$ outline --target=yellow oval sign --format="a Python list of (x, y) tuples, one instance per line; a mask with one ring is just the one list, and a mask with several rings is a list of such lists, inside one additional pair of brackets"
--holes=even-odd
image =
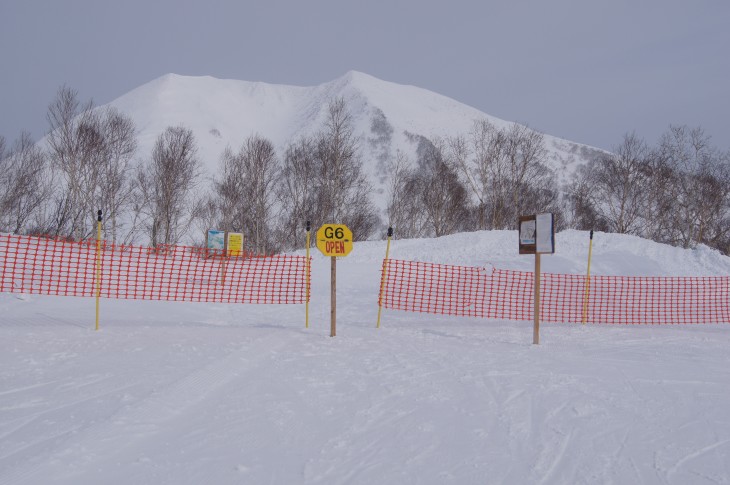
[(323, 224), (316, 233), (317, 247), (325, 256), (334, 256), (341, 257), (346, 256), (351, 252), (353, 245), (353, 237), (352, 232), (345, 224)]

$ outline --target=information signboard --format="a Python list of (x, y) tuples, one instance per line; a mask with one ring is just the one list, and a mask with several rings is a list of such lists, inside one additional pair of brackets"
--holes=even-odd
[(222, 252), (225, 248), (225, 231), (215, 230), (208, 230), (207, 235), (206, 241), (207, 249)]
[(351, 251), (353, 247), (353, 235), (351, 230), (344, 224), (323, 224), (317, 232), (316, 236), (317, 240), (316, 243), (319, 250), (326, 256), (334, 256), (338, 257), (347, 256)]
[(519, 254), (551, 254), (555, 252), (554, 233), (554, 215), (549, 213), (535, 215), (521, 216), (518, 220), (519, 246)]
[(519, 254), (533, 254), (535, 257), (534, 286), (534, 313), (533, 344), (539, 344), (540, 300), (540, 283), (541, 277), (540, 258), (541, 254), (551, 254), (555, 252), (554, 233), (554, 215), (549, 213), (535, 215), (521, 216), (518, 219)]
[(229, 232), (227, 235), (227, 255), (233, 257), (242, 256), (243, 252), (243, 234), (235, 232)]

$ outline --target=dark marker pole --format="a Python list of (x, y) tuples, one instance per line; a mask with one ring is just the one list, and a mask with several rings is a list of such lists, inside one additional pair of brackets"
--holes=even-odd
[(305, 278), (306, 291), (305, 312), (305, 328), (309, 328), (309, 312), (310, 288), (311, 284), (310, 280), (311, 276), (310, 259), (310, 239), (311, 223), (308, 219), (305, 226), (306, 232), (306, 254), (305, 269), (306, 273)]
[(96, 321), (95, 330), (99, 331), (99, 306), (101, 287), (101, 237), (102, 215), (102, 211), (100, 208), (97, 213), (97, 240), (96, 263)]

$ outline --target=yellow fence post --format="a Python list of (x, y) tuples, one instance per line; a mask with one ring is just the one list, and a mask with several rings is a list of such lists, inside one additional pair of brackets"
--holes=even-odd
[(305, 328), (309, 328), (309, 307), (311, 279), (310, 256), (310, 235), (311, 225), (310, 221), (306, 221), (306, 243), (305, 282), (306, 287), (305, 316)]
[(379, 307), (378, 312), (376, 328), (380, 328), (381, 315), (382, 307), (382, 300), (386, 275), (387, 262), (389, 257), (389, 252), (390, 244), (393, 232), (392, 226), (388, 228), (387, 238), (386, 253), (383, 265), (381, 280), (380, 290), (378, 303)]
[(590, 232), (590, 237), (588, 257), (587, 271), (587, 275), (585, 287), (585, 292), (584, 297), (582, 319), (582, 324), (585, 325), (587, 321), (588, 303), (589, 299), (590, 285), (590, 272), (592, 251), (593, 231), (592, 229)]
[(99, 310), (101, 287), (101, 236), (102, 214), (102, 210), (98, 210), (97, 217), (97, 235), (96, 268), (96, 321), (95, 330), (99, 331)]

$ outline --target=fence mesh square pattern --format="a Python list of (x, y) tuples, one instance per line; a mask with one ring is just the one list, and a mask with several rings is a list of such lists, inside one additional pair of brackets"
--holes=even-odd
[(199, 248), (180, 246), (158, 246), (154, 248), (111, 244), (103, 240), (97, 252), (97, 241), (73, 242), (55, 239), (0, 234), (0, 291), (5, 292), (88, 297), (97, 296), (97, 260), (100, 268), (100, 296), (107, 298), (198, 302), (291, 304), (305, 303), (308, 294), (307, 269), (311, 263), (304, 256), (288, 255), (260, 256), (249, 255), (227, 257), (222, 253)]
[[(540, 320), (546, 322), (634, 324), (671, 324), (730, 323), (730, 277), (662, 277), (592, 276), (545, 273), (541, 275)], [(434, 314), (516, 320), (532, 320), (534, 315), (534, 273), (530, 272), (460, 266), (390, 259), (383, 263), (384, 275), (380, 303), (385, 308)]]

